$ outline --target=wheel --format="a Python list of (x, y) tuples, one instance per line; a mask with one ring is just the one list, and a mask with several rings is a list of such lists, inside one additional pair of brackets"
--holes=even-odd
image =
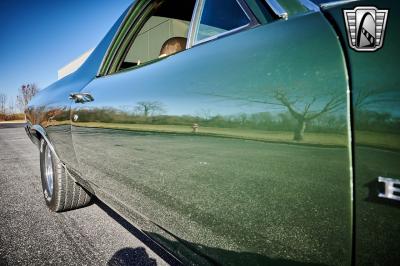
[(91, 194), (73, 180), (66, 171), (65, 167), (53, 152), (45, 140), (41, 138), (40, 147), (40, 163), (42, 187), (45, 201), (50, 210), (57, 212), (65, 211), (83, 207), (89, 204), (91, 199)]

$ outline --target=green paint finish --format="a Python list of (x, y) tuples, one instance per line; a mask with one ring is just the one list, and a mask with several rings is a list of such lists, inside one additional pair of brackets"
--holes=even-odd
[[(349, 59), (349, 70), (351, 74), (351, 83), (353, 106), (355, 153), (355, 182), (356, 252), (355, 260), (357, 265), (397, 265), (400, 260), (400, 243), (398, 239), (400, 232), (400, 204), (395, 201), (378, 198), (377, 194), (383, 192), (383, 184), (376, 182), (379, 176), (388, 177), (400, 180), (400, 81), (399, 77), (400, 59), (399, 53), (400, 41), (399, 29), (400, 25), (400, 4), (395, 1), (359, 1), (325, 11), (336, 22), (341, 34)], [(357, 6), (375, 6), (379, 9), (389, 9), (387, 24), (384, 40), (383, 47), (375, 52), (356, 52), (349, 47), (343, 18), (342, 9), (352, 9)]]
[(314, 263), (332, 265), (350, 264), (351, 255), (351, 203), (347, 108), (346, 102), (347, 76), (340, 45), (333, 31), (321, 14), (316, 13), (264, 25), (196, 46), (180, 53), (133, 69), (94, 80), (83, 91), (91, 93), (96, 100), (90, 103), (73, 105), (73, 112), (79, 114), (79, 119), (72, 127), (74, 145), (82, 174), (105, 194), (119, 202), (132, 214), (138, 212), (174, 235), (176, 239), (152, 229), (146, 229), (147, 233), (174, 250), (177, 239), (199, 254), (221, 264)]
[[(289, 265), (307, 264), (332, 265), (351, 265), (352, 239), (356, 247), (354, 260), (357, 265), (397, 265), (399, 260), (400, 207), (398, 203), (376, 197), (384, 188), (377, 180), (378, 175), (400, 179), (400, 100), (398, 71), (399, 67), (399, 4), (392, 1), (359, 1), (322, 11), (339, 32), (334, 31), (322, 14), (308, 12), (299, 1), (280, 1), (289, 11), (289, 20), (263, 21), (254, 0), (246, 0), (263, 25), (208, 42), (171, 56), (155, 60), (128, 70), (99, 78), (94, 78), (107, 48), (119, 25), (119, 21), (78, 71), (59, 81), (39, 93), (31, 103), (27, 115), (29, 122), (44, 127), (59, 156), (69, 168), (81, 173), (90, 183), (98, 196), (170, 250), (186, 264)], [(356, 52), (348, 47), (342, 11), (357, 5), (372, 6), (390, 10), (383, 48), (375, 52)], [(71, 123), (69, 94), (79, 88), (91, 93), (95, 100), (89, 103), (72, 105), (72, 114), (78, 114), (79, 120)], [(100, 73), (106, 73), (123, 40), (116, 37)], [(353, 135), (349, 136), (348, 79), (351, 83)], [(132, 23), (148, 1), (139, 1), (128, 19)], [(352, 166), (354, 170), (354, 214), (352, 207)], [(354, 142), (355, 151), (349, 145), (350, 136)], [(346, 55), (349, 80), (342, 49)], [(128, 34), (129, 26), (120, 29)], [(352, 165), (348, 154), (354, 154)], [(352, 232), (354, 216), (356, 232)], [(342, 47), (336, 35), (340, 35)]]

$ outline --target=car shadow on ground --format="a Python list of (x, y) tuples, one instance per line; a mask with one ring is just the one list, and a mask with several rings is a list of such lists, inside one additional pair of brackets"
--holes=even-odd
[[(139, 240), (150, 249), (160, 257), (166, 262), (171, 265), (182, 265), (178, 260), (168, 253), (145, 234), (134, 226), (124, 218), (109, 207), (104, 203), (97, 198), (95, 196), (92, 202), (102, 209), (103, 211)], [(136, 248), (126, 247), (116, 252), (108, 262), (108, 265), (156, 265), (155, 259), (150, 259), (146, 251), (143, 247)]]
[(124, 248), (116, 252), (108, 262), (107, 265), (110, 266), (123, 266), (134, 265), (153, 266), (157, 265), (156, 260), (149, 257), (144, 247), (139, 247), (137, 248)]
[[(149, 232), (142, 232), (96, 197), (93, 202), (97, 205), (113, 219), (117, 222), (170, 265), (182, 265), (179, 261), (154, 242), (150, 237), (157, 241), (157, 242), (174, 250), (178, 250), (179, 249), (178, 245), (184, 245), (191, 250), (209, 261), (210, 265), (219, 265), (221, 264), (206, 254), (213, 254), (213, 257), (223, 258), (235, 265), (242, 265), (243, 263), (247, 265), (257, 265), (300, 266), (306, 265), (311, 266), (323, 266), (326, 264), (312, 263), (307, 263), (284, 259), (275, 258), (271, 258), (258, 254), (247, 252), (238, 252), (210, 247), (190, 242), (177, 238), (177, 241), (172, 241), (158, 234)], [(135, 248), (126, 247), (116, 252), (108, 262), (108, 265), (156, 265), (156, 261), (148, 256), (145, 249), (143, 247)], [(202, 250), (201, 255), (197, 250)]]

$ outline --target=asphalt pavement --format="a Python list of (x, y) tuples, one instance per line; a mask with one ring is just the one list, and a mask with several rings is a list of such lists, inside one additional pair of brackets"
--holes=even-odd
[(0, 265), (45, 265), (49, 264), (62, 265), (167, 265), (176, 263), (173, 259), (137, 229), (111, 210), (99, 201), (85, 208), (62, 213), (55, 213), (48, 210), (43, 199), (40, 178), (38, 149), (30, 142), (21, 125), (3, 125), (0, 128)]

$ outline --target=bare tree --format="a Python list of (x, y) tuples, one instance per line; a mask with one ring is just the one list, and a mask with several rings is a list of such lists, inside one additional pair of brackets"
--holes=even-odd
[(32, 83), (30, 84), (25, 84), (20, 87), (19, 91), (19, 95), (17, 95), (17, 104), (20, 110), (23, 112), (26, 108), (30, 100), (37, 94), (39, 90), (36, 84)]
[(134, 110), (142, 114), (146, 117), (154, 115), (158, 113), (162, 113), (166, 111), (165, 110), (162, 103), (157, 101), (140, 101), (142, 102), (138, 102)]
[(287, 109), (290, 115), (296, 120), (297, 124), (294, 129), (294, 133), (293, 140), (298, 141), (303, 140), (307, 123), (319, 117), (324, 114), (332, 112), (336, 110), (345, 102), (345, 98), (343, 94), (330, 96), (327, 100), (325, 95), (315, 96), (309, 99), (309, 97), (299, 97), (293, 94), (290, 98), (284, 90), (275, 90), (273, 94), (264, 98), (270, 100), (265, 100), (257, 98), (243, 98), (243, 97), (219, 95), (213, 94), (213, 96), (254, 103), (258, 103), (281, 108), (283, 107)]
[(331, 112), (335, 110), (343, 104), (343, 97), (339, 96), (335, 96), (330, 98), (327, 102), (316, 111), (311, 109), (312, 105), (316, 102), (317, 98), (313, 96), (308, 103), (304, 103), (304, 108), (301, 110), (296, 109), (295, 106), (297, 100), (290, 101), (285, 93), (281, 91), (277, 91), (274, 96), (277, 101), (281, 104), (288, 109), (289, 112), (292, 116), (297, 122), (297, 124), (294, 130), (294, 135), (293, 139), (297, 141), (303, 140), (304, 136), (304, 132), (306, 128), (306, 124), (310, 121), (315, 119), (324, 114)]
[(10, 114), (14, 114), (15, 112), (15, 103), (14, 99), (10, 98), (9, 100), (8, 107), (8, 113)]
[(196, 114), (197, 116), (206, 121), (209, 121), (213, 116), (212, 111), (209, 109), (205, 109), (203, 108), (199, 110)]
[(356, 111), (364, 110), (366, 109), (370, 109), (374, 107), (380, 107), (384, 104), (386, 107), (391, 106), (396, 107), (400, 101), (399, 92), (392, 90), (387, 90), (380, 88), (371, 88), (369, 89), (359, 89), (353, 92), (353, 105)]
[(4, 119), (4, 118), (6, 114), (6, 109), (7, 95), (3, 93), (0, 93), (0, 119)]

